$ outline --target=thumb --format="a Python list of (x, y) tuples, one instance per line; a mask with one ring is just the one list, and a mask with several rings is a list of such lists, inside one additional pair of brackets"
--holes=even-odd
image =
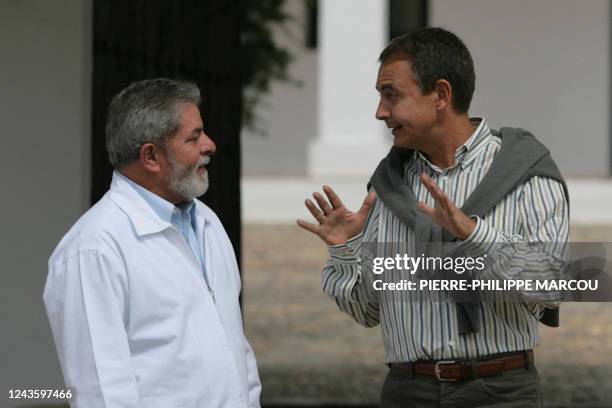
[(419, 202), (417, 205), (417, 209), (423, 213), (429, 216), (429, 217), (433, 217), (435, 210), (434, 208), (427, 205), (423, 202)]
[(377, 197), (375, 192), (371, 191), (365, 198), (361, 207), (358, 212), (359, 214), (366, 216), (369, 211), (375, 202)]

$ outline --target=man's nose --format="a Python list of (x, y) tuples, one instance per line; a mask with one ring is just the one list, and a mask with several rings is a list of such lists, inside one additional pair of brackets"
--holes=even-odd
[(375, 115), (376, 119), (380, 120), (384, 120), (388, 118), (389, 118), (389, 111), (384, 105), (382, 100), (381, 100), (378, 105)]
[(215, 153), (216, 151), (216, 145), (210, 137), (205, 133), (203, 135), (203, 140), (200, 146), (201, 150), (201, 154), (206, 155), (211, 155)]

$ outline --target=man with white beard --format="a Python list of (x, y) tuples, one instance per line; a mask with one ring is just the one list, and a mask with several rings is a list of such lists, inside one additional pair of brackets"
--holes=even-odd
[(111, 100), (106, 128), (106, 138), (110, 161), (115, 169), (110, 189), (100, 201), (82, 216), (61, 241), (50, 259), (44, 298), (66, 385), (75, 388), (76, 399), (71, 406), (92, 408), (101, 407), (185, 407), (258, 407), (261, 388), (254, 355), (243, 331), (239, 304), (240, 280), (232, 246), (219, 220), (212, 210), (195, 198), (204, 194), (208, 186), (207, 163), (217, 147), (204, 131), (199, 109), (200, 90), (192, 83), (160, 78), (132, 83)]

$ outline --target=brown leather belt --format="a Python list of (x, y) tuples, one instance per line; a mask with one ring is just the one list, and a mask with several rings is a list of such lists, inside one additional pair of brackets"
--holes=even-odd
[(436, 378), (440, 381), (458, 381), (502, 373), (506, 371), (523, 368), (527, 368), (533, 364), (533, 350), (527, 350), (514, 353), (508, 353), (494, 357), (477, 360), (451, 360), (429, 361), (422, 360), (412, 363), (392, 363), (389, 367), (412, 373), (412, 375), (422, 375)]

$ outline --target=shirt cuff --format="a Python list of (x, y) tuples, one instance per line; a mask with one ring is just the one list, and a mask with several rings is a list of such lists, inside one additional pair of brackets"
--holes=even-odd
[(330, 245), (329, 244), (328, 249), (331, 259), (337, 262), (348, 263), (357, 262), (359, 258), (359, 252), (361, 249), (361, 245), (363, 238), (363, 233), (360, 233), (354, 237), (350, 239), (344, 244)]
[(476, 220), (476, 226), (473, 232), (463, 241), (461, 246), (466, 252), (472, 256), (494, 255), (499, 248), (506, 240), (503, 234), (488, 224), (478, 216), (471, 217)]

